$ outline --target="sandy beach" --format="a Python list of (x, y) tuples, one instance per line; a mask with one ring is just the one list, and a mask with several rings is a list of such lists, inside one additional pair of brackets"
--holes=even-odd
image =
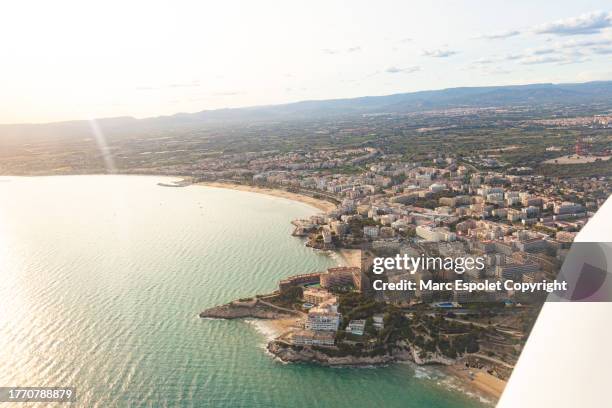
[(330, 202), (321, 199), (317, 199), (306, 195), (290, 192), (284, 190), (246, 185), (226, 183), (216, 182), (201, 182), (194, 184), (204, 186), (229, 189), (243, 191), (258, 193), (287, 199), (301, 202), (312, 206), (324, 212), (330, 211), (336, 208), (336, 205)]
[(270, 341), (286, 333), (295, 328), (299, 328), (302, 321), (299, 317), (292, 317), (291, 318), (269, 319), (254, 319), (250, 320), (250, 323), (255, 325), (259, 332), (261, 333)]
[(506, 385), (506, 382), (482, 370), (472, 368), (468, 368), (460, 364), (445, 367), (446, 370), (468, 387), (483, 394), (485, 396), (492, 397), (498, 400), (501, 396)]

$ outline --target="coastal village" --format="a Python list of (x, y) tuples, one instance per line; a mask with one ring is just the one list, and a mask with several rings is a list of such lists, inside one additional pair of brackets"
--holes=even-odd
[(612, 1), (487, 2), (252, 2), (240, 0), (208, 2), (5, 2), (4, 7), (3, 87), (0, 129), (0, 369), (0, 406), (53, 406), (64, 403), (91, 407), (324, 408), (612, 407), (607, 391), (612, 354), (607, 351), (612, 292), (610, 222), (605, 219), (612, 207)]
[[(372, 148), (313, 153), (297, 152), (279, 155), (270, 161), (253, 157), (248, 171), (259, 170), (247, 178), (242, 174), (229, 179), (201, 180), (207, 184), (259, 191), (281, 191), (308, 202), (323, 202), (324, 213), (293, 221), (293, 235), (305, 239), (306, 245), (318, 250), (338, 250), (351, 254), (348, 265), (317, 272), (290, 276), (280, 281), (276, 292), (239, 300), (202, 312), (201, 317), (233, 318), (248, 317), (290, 320), (283, 333), (268, 344), (268, 350), (283, 361), (312, 362), (329, 365), (383, 364), (403, 360), (444, 366), (487, 395), (499, 396), (519, 356), (546, 295), (529, 296), (513, 291), (490, 291), (372, 290), (373, 278), (383, 279), (387, 282), (424, 281), (447, 282), (457, 278), (456, 272), (442, 268), (423, 268), (417, 271), (388, 270), (381, 276), (373, 276), (372, 263), (375, 256), (420, 255), (484, 259), (485, 268), (466, 271), (460, 278), (465, 281), (504, 280), (532, 283), (554, 279), (577, 233), (611, 193), (609, 177), (558, 178), (496, 170), (481, 170), (451, 154), (433, 156), (426, 162), (406, 162)], [(352, 174), (340, 174), (327, 170), (347, 161), (363, 170)]]
[[(389, 286), (427, 282), (445, 284), (458, 279), (457, 271), (444, 265), (424, 266), (412, 271), (386, 267), (383, 275), (373, 273), (374, 259), (399, 256), (483, 260), (484, 268), (466, 270), (459, 278), (470, 284), (509, 280), (525, 285), (554, 280), (576, 236), (612, 192), (611, 110), (609, 102), (583, 99), (536, 102), (531, 97), (518, 104), (495, 99), (490, 105), (445, 105), (410, 109), (398, 108), (315, 115), (212, 122), (187, 121), (179, 126), (171, 117), (145, 126), (146, 121), (98, 121), (108, 144), (101, 155), (97, 138), (82, 139), (92, 131), (87, 121), (84, 133), (71, 123), (61, 143), (50, 145), (45, 137), (36, 137), (36, 128), (28, 128), (28, 138), (17, 137), (4, 141), (7, 154), (0, 163), (0, 173), (14, 175), (89, 174), (108, 173), (181, 177), (181, 181), (158, 183), (163, 188), (185, 187), (194, 184), (256, 192), (303, 202), (319, 209), (320, 213), (290, 222), (291, 235), (315, 251), (336, 252), (345, 258), (343, 265), (320, 271), (274, 270), (280, 281), (265, 283), (276, 288), (269, 293), (254, 293), (247, 287), (245, 297), (200, 312), (201, 318), (258, 319), (274, 327), (275, 336), (266, 344), (267, 351), (282, 361), (338, 366), (377, 365), (402, 361), (433, 365), (495, 400), (501, 395), (546, 297), (546, 292), (528, 296), (516, 290), (433, 290), (417, 285), (415, 290), (375, 289), (376, 281)], [(606, 87), (597, 95), (610, 95)], [(113, 167), (107, 167), (110, 151)]]

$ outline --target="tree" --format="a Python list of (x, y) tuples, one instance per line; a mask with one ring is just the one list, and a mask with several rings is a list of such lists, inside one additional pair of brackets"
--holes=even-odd
[(281, 292), (279, 298), (282, 302), (289, 303), (294, 303), (298, 301), (302, 298), (303, 294), (303, 290), (301, 286), (292, 286), (282, 291)]

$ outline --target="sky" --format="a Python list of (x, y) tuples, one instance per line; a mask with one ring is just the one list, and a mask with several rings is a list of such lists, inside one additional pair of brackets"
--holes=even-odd
[(0, 16), (0, 123), (33, 123), (120, 116), (146, 117), (212, 109), (284, 103), (312, 99), (326, 99), (389, 94), (450, 87), (603, 80), (612, 80), (612, 5), (609, 0), (417, 1), (290, 1), (252, 0), (142, 1), (41, 1), (21, 0), (4, 4)]

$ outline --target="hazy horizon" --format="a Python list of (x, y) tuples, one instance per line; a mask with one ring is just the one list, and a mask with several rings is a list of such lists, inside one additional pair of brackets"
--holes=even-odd
[(418, 91), (396, 92), (388, 94), (376, 95), (361, 95), (353, 97), (335, 97), (318, 99), (298, 100), (279, 103), (240, 106), (224, 108), (203, 109), (187, 112), (171, 112), (163, 114), (151, 116), (143, 116), (139, 117), (129, 114), (118, 116), (99, 117), (93, 118), (70, 119), (46, 122), (31, 122), (9, 123), (0, 123), (0, 126), (40, 125), (75, 122), (90, 120), (104, 120), (125, 118), (128, 119), (143, 120), (156, 118), (169, 117), (185, 114), (185, 115), (196, 114), (202, 112), (209, 112), (227, 110), (234, 110), (257, 108), (268, 107), (272, 107), (310, 102), (320, 102), (338, 100), (353, 99), (375, 97), (381, 97), (416, 93), (420, 92), (443, 91), (462, 88), (482, 88), (493, 87), (516, 86), (525, 86), (546, 85), (550, 84), (555, 85), (585, 84), (595, 82), (611, 82), (607, 80), (602, 80), (598, 81), (552, 83), (539, 83), (541, 82), (509, 85), (490, 85), (463, 87), (454, 87), (435, 89), (425, 89)]
[(582, 82), (612, 79), (609, 61), (612, 50), (612, 13), (608, 2), (600, 0), (531, 3), (523, 0), (501, 5), (483, 1), (431, 2), (424, 4), (349, 2), (314, 2), (299, 5), (273, 1), (259, 2), (232, 1), (226, 2), (143, 3), (98, 2), (93, 5), (67, 0), (60, 3), (34, 5), (27, 1), (10, 5), (0, 19), (0, 33), (4, 39), (0, 124), (41, 123), (125, 116), (142, 118), (218, 109), (282, 104), (308, 100), (322, 100), (384, 95), (459, 87)]

